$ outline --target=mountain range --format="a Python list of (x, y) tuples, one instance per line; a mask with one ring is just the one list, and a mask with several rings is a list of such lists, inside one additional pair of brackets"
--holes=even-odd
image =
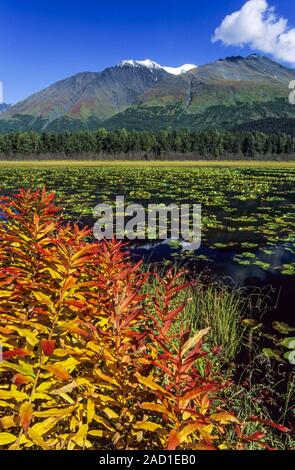
[(0, 103), (0, 114), (6, 111), (10, 106), (9, 104), (4, 103)]
[(14, 105), (4, 108), (0, 115), (0, 132), (32, 130), (54, 132), (64, 131), (93, 130), (101, 126), (111, 130), (122, 128), (133, 130), (189, 129), (199, 131), (214, 129), (255, 129), (284, 131), (284, 122), (289, 130), (295, 129), (295, 107), (289, 103), (289, 82), (295, 79), (295, 70), (283, 66), (264, 56), (253, 54), (247, 57), (228, 57), (206, 65), (197, 66), (192, 64), (187, 64), (177, 68), (162, 66), (150, 60), (126, 60), (101, 72), (83, 72), (60, 81)]

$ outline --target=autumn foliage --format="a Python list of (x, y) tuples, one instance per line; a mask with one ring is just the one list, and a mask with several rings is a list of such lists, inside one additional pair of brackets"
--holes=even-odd
[(0, 247), (0, 341), (3, 347), (3, 360), (0, 364), (0, 445), (2, 449), (179, 449), (244, 449), (250, 442), (259, 441), (265, 446), (264, 434), (246, 435), (245, 426), (226, 407), (222, 397), (222, 389), (226, 386), (219, 377), (212, 377), (211, 353), (205, 352), (202, 346), (208, 330), (203, 330), (193, 334), (181, 315), (183, 311), (183, 294), (187, 288), (182, 271), (175, 276), (170, 269), (164, 278), (157, 277), (157, 291), (152, 294), (146, 288), (151, 275), (142, 272), (139, 264), (131, 263), (125, 248), (117, 241), (98, 243), (90, 240), (92, 231), (63, 223), (54, 202), (54, 195), (40, 190), (33, 192), (22, 190), (13, 199), (3, 198), (1, 202)]

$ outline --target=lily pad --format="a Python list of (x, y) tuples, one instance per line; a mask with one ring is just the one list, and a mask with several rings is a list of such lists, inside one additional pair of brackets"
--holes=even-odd
[(272, 323), (272, 326), (275, 330), (284, 335), (287, 335), (292, 332), (295, 331), (295, 328), (290, 326), (287, 324), (283, 322), (280, 322), (276, 321)]

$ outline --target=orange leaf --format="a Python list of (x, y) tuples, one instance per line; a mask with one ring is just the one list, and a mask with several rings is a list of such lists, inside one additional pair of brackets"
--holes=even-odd
[(69, 380), (71, 379), (71, 375), (60, 365), (49, 365), (45, 367), (48, 371), (52, 372), (52, 374), (60, 380), (65, 381)]
[(168, 439), (166, 445), (166, 449), (169, 450), (176, 450), (180, 443), (180, 440), (179, 435), (175, 430), (171, 430), (169, 434)]
[(31, 422), (32, 416), (33, 411), (31, 403), (27, 402), (25, 402), (21, 405), (19, 414), (20, 418), (20, 424), (24, 430), (25, 431), (27, 432)]
[(33, 382), (34, 381), (32, 377), (26, 376), (19, 373), (18, 373), (14, 375), (12, 381), (15, 385), (26, 385)]

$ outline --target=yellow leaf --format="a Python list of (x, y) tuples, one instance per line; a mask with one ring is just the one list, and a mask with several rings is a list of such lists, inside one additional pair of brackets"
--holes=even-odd
[(62, 392), (58, 395), (62, 398), (67, 402), (70, 404), (75, 404), (75, 401), (67, 394), (63, 392)]
[(41, 422), (37, 423), (30, 428), (34, 432), (42, 436), (48, 432), (55, 427), (58, 422), (63, 418), (60, 417), (50, 417)]
[(214, 425), (212, 424), (208, 424), (210, 425), (207, 425), (202, 428), (202, 433), (203, 431), (206, 432), (207, 434), (211, 434), (214, 428)]
[(204, 336), (208, 334), (208, 333), (211, 329), (209, 326), (208, 328), (198, 331), (195, 335), (188, 339), (188, 340), (185, 344), (182, 349), (182, 354), (181, 352), (182, 357), (200, 341)]
[(40, 434), (39, 434), (31, 428), (31, 429), (28, 430), (28, 434), (29, 436), (33, 441), (36, 444), (44, 450), (49, 450), (49, 448), (45, 441), (43, 439)]
[(90, 380), (84, 377), (78, 377), (76, 380), (76, 381), (78, 385), (78, 387), (84, 386), (90, 388), (88, 387), (92, 388), (92, 384)]
[(228, 445), (225, 443), (223, 443), (218, 446), (219, 450), (228, 450)]
[(116, 419), (120, 416), (118, 414), (108, 407), (107, 407), (103, 409), (103, 411), (107, 416), (110, 419)]
[(89, 349), (90, 349), (94, 352), (98, 353), (102, 352), (102, 346), (100, 346), (96, 343), (92, 341), (91, 341), (87, 343), (86, 348)]
[[(194, 413), (189, 411), (184, 411), (182, 415), (182, 420), (185, 421), (191, 417), (191, 415), (192, 417)], [(180, 407), (182, 407), (182, 403), (181, 405), (182, 402), (180, 400)]]
[(39, 292), (33, 291), (33, 294), (38, 301), (43, 304), (47, 305), (50, 310), (52, 313), (55, 312), (55, 306), (50, 297), (47, 295), (41, 292)]
[(16, 422), (16, 416), (14, 415), (8, 415), (10, 416), (5, 416), (1, 418), (0, 419), (0, 429), (4, 429), (5, 430), (13, 427), (17, 427), (18, 425)]
[(193, 423), (189, 424), (182, 429), (179, 434), (180, 442), (181, 443), (185, 441), (189, 435), (193, 433), (197, 430), (201, 429), (203, 426), (203, 424), (197, 423)]
[(54, 351), (54, 356), (59, 357), (64, 357), (68, 356), (69, 352), (67, 349), (57, 348)]
[(5, 445), (10, 444), (16, 441), (17, 437), (12, 434), (3, 432), (5, 433), (0, 433), (0, 446), (1, 446)]
[(16, 405), (14, 404), (12, 404), (2, 400), (0, 400), (0, 406), (1, 408), (5, 408), (8, 409), (6, 408), (15, 409), (16, 407)]
[(78, 382), (77, 384), (76, 380), (73, 380), (73, 381), (68, 384), (67, 384), (60, 388), (52, 390), (50, 393), (52, 395), (59, 395), (62, 393), (71, 393), (74, 389), (78, 387)]
[(12, 294), (12, 292), (8, 290), (4, 291), (6, 290), (0, 290), (0, 298), (3, 297), (10, 297)]
[(61, 416), (61, 417), (70, 415), (74, 410), (77, 407), (75, 406), (69, 406), (71, 407), (61, 408), (52, 408), (47, 410), (41, 411), (35, 411), (34, 414), (35, 417), (43, 417), (45, 418), (50, 417), (54, 417)]
[(158, 412), (160, 413), (169, 415), (169, 413), (165, 406), (158, 404), (151, 403), (145, 402), (146, 403), (142, 403), (141, 407), (145, 410)]
[(37, 332), (35, 333), (29, 330), (20, 328), (14, 326), (14, 329), (18, 332), (20, 336), (25, 338), (30, 345), (34, 347), (35, 346), (38, 344), (39, 340), (37, 337), (38, 333)]
[(115, 429), (107, 424), (104, 419), (96, 415), (94, 415), (93, 420), (102, 425), (107, 429), (114, 432), (115, 430)]
[(219, 413), (218, 413), (210, 415), (210, 418), (215, 421), (219, 422), (220, 424), (224, 424), (233, 423), (240, 424), (240, 421), (233, 415), (229, 413), (223, 412)]
[(95, 405), (93, 401), (89, 399), (87, 401), (87, 422), (89, 425), (92, 421), (95, 414)]
[(50, 400), (51, 398), (50, 396), (44, 393), (38, 393), (38, 392), (34, 394), (33, 397), (32, 401), (38, 400), (42, 399), (40, 400)]
[(47, 272), (45, 271), (49, 272), (49, 273), (53, 279), (58, 279), (62, 277), (60, 273), (57, 271), (51, 268), (47, 267), (45, 268), (41, 270), (40, 269), (40, 273)]
[(73, 440), (78, 446), (83, 447), (85, 443), (85, 440), (87, 436), (88, 430), (88, 425), (84, 424), (85, 425), (82, 425), (76, 434), (73, 438)]
[(90, 435), (96, 437), (103, 437), (104, 433), (103, 431), (97, 430), (91, 430), (93, 431), (89, 431), (88, 435)]
[(73, 357), (69, 357), (69, 358), (63, 361), (57, 362), (56, 365), (58, 365), (64, 368), (66, 371), (71, 372), (76, 368), (76, 366), (80, 364), (80, 362)]
[(111, 397), (106, 395), (99, 394), (98, 393), (97, 398), (99, 398), (101, 402), (106, 403), (106, 402), (111, 403), (117, 404), (117, 403), (115, 399)]
[(40, 240), (51, 231), (54, 230), (56, 224), (52, 223), (45, 226), (43, 225), (41, 232), (38, 235), (36, 239), (36, 241), (40, 243)]
[(159, 385), (155, 383), (152, 379), (153, 378), (147, 378), (143, 377), (138, 373), (135, 374), (139, 382), (140, 383), (155, 391), (159, 391), (163, 393), (164, 395), (168, 395), (170, 396), (172, 395)]
[(0, 390), (0, 399), (5, 400), (14, 399), (17, 401), (22, 401), (29, 397), (28, 396), (27, 394), (23, 392), (19, 392), (16, 390), (8, 391)]
[(110, 377), (102, 372), (98, 369), (95, 369), (94, 371), (97, 376), (101, 379), (116, 386), (117, 388), (119, 385), (118, 383), (114, 378)]
[(135, 423), (134, 428), (136, 429), (149, 431), (153, 432), (159, 429), (162, 429), (162, 426), (159, 424), (154, 423), (149, 421), (143, 421)]

